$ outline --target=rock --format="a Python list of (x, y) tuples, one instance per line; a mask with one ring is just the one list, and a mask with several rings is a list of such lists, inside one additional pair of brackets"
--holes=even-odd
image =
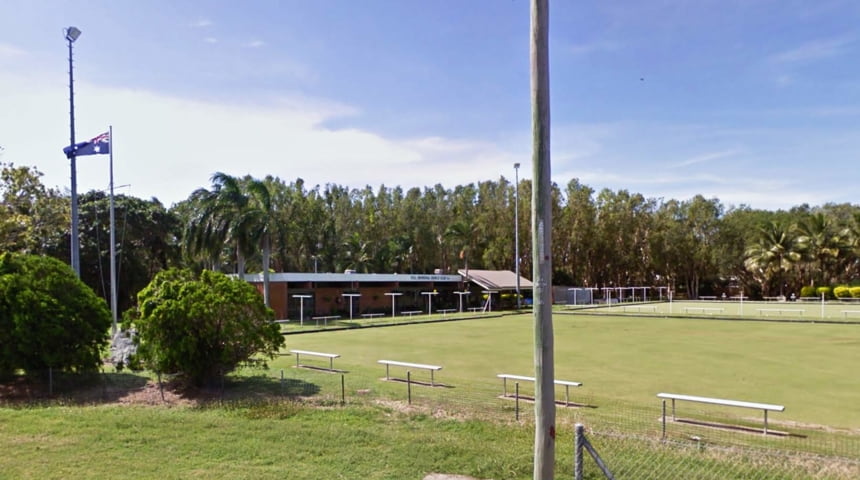
[(109, 361), (119, 368), (123, 366), (127, 366), (130, 358), (136, 351), (137, 347), (134, 342), (134, 338), (136, 334), (136, 330), (132, 329), (124, 331), (120, 330), (113, 336), (111, 344)]

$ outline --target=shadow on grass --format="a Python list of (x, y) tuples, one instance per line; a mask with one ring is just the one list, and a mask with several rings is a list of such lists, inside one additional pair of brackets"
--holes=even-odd
[(274, 399), (310, 397), (319, 393), (321, 388), (314, 384), (295, 379), (279, 379), (264, 375), (254, 376), (226, 376), (203, 387), (192, 386), (178, 378), (164, 376), (161, 382), (152, 380), (146, 373), (124, 372), (103, 372), (85, 374), (57, 373), (46, 375), (15, 376), (0, 379), (0, 407), (32, 407), (64, 405), (87, 405), (110, 404), (141, 405), (191, 405), (225, 401), (254, 402)]

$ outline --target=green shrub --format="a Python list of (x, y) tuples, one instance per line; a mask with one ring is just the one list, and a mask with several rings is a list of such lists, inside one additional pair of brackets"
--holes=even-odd
[(826, 299), (832, 298), (831, 294), (833, 292), (832, 291), (831, 287), (827, 286), (816, 287), (816, 296), (820, 297), (823, 294)]
[(849, 290), (850, 293), (852, 298), (860, 298), (860, 286), (855, 286), (857, 287), (850, 287)]
[(20, 369), (29, 374), (50, 368), (78, 372), (96, 371), (101, 364), (101, 351), (107, 344), (111, 317), (105, 302), (77, 277), (69, 266), (54, 258), (40, 256), (5, 253), (0, 256), (0, 374), (10, 374)]
[(203, 385), (240, 366), (265, 365), (265, 356), (272, 359), (284, 342), (279, 326), (273, 322), (274, 312), (265, 306), (262, 298), (254, 287), (247, 283), (216, 272), (204, 271), (197, 278), (191, 271), (171, 269), (158, 274), (148, 286), (139, 293), (137, 317), (133, 322), (138, 332), (137, 339), (139, 346), (137, 358), (145, 366), (157, 372), (181, 374), (196, 385)]
[(816, 288), (813, 286), (803, 286), (800, 291), (800, 296), (803, 297), (815, 297), (817, 296), (816, 292)]
[(834, 288), (833, 293), (835, 297), (839, 299), (846, 298), (850, 298), (851, 296), (850, 292), (849, 287), (844, 285), (841, 285)]

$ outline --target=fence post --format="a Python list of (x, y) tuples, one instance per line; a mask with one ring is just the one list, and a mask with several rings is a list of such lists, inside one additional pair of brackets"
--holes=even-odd
[(341, 404), (345, 406), (345, 376), (343, 373), (341, 376), (341, 389), (342, 397)]
[(408, 370), (407, 373), (407, 386), (408, 400), (408, 404), (411, 405), (411, 374)]
[(519, 382), (515, 382), (515, 418), (518, 422), (519, 418)]
[(584, 428), (582, 424), (577, 423), (575, 426), (574, 449), (574, 480), (583, 480), (583, 444)]
[(53, 396), (53, 380), (52, 367), (49, 367), (49, 396)]
[(284, 379), (285, 381), (284, 375), (284, 371), (282, 368), (280, 371), (280, 392), (283, 397), (284, 391)]
[(662, 440), (665, 440), (666, 436), (666, 401), (664, 398), (662, 401)]

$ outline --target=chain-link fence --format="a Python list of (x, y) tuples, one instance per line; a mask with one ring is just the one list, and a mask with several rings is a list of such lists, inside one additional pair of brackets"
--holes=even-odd
[[(763, 433), (761, 413), (687, 403), (674, 416), (664, 414), (662, 402), (656, 397), (647, 405), (626, 403), (594, 396), (588, 389), (567, 385), (556, 385), (557, 459), (570, 468), (557, 472), (557, 478), (574, 478), (575, 427), (581, 423), (584, 437), (603, 461), (611, 477), (606, 476), (586, 451), (580, 464), (583, 479), (828, 479), (847, 480), (860, 478), (860, 431), (794, 423), (771, 418), (767, 434)], [(386, 367), (378, 364), (349, 364), (339, 359), (332, 365), (328, 359), (317, 360), (301, 358), (312, 366), (286, 368), (226, 377), (221, 385), (212, 386), (211, 398), (218, 400), (247, 397), (286, 398), (327, 406), (371, 403), (406, 413), (420, 413), (440, 418), (477, 419), (503, 424), (534, 424), (534, 382), (526, 377), (490, 378), (482, 381), (457, 377), (444, 370), (436, 371), (431, 381), (430, 370), (392, 366), (386, 378)], [(166, 397), (139, 375), (125, 372), (82, 376), (44, 372), (52, 381), (53, 398), (62, 400), (86, 384), (89, 397), (77, 400), (87, 403), (116, 399), (132, 390), (150, 389), (153, 404)], [(46, 385), (40, 382), (31, 388), (34, 402), (44, 398)], [(27, 401), (30, 390), (24, 387), (22, 400)]]
[[(572, 458), (561, 462), (570, 465), (569, 476), (560, 471), (557, 478), (574, 478), (575, 424), (582, 424), (584, 435), (603, 460), (612, 477), (606, 477), (587, 453), (581, 466), (584, 479), (612, 478), (617, 479), (860, 479), (860, 432), (813, 426), (771, 420), (768, 433), (764, 435), (761, 417), (726, 409), (687, 403), (674, 419), (670, 416), (664, 420), (662, 402), (655, 396), (653, 405), (631, 405), (595, 397), (586, 390), (559, 384), (556, 388), (558, 442), (570, 442), (570, 445), (559, 445), (559, 451)], [(387, 379), (385, 368), (341, 366), (344, 370), (328, 372), (323, 369), (290, 368), (275, 374), (283, 377), (284, 392), (327, 404), (373, 402), (406, 412), (426, 413), (441, 418), (472, 418), (505, 423), (534, 423), (534, 383), (528, 379), (490, 379), (482, 382), (449, 376), (444, 370), (435, 373), (432, 386), (429, 372), (413, 368), (391, 369)]]

